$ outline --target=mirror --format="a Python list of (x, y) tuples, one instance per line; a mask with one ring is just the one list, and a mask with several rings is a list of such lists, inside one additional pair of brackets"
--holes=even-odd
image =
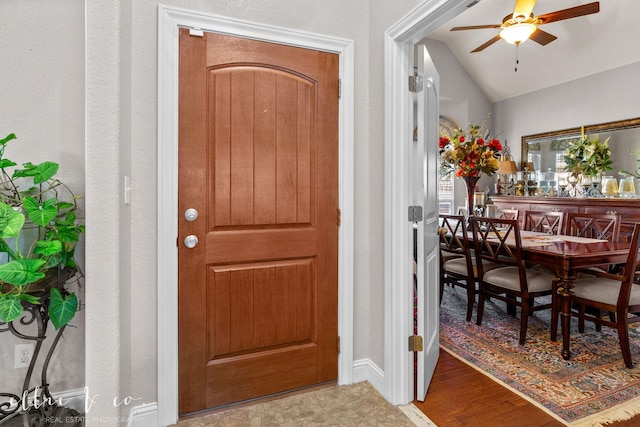
[(584, 128), (573, 128), (525, 136), (522, 137), (522, 162), (533, 162), (536, 172), (552, 172), (558, 174), (558, 179), (562, 179), (562, 174), (566, 174), (564, 168), (563, 153), (569, 142), (580, 138), (583, 130), (586, 135), (598, 135), (601, 142), (610, 137), (609, 142), (613, 162), (611, 171), (607, 171), (602, 175), (610, 175), (618, 179), (619, 170), (635, 171), (638, 165), (636, 156), (631, 150), (640, 150), (640, 117), (595, 125), (584, 126)]

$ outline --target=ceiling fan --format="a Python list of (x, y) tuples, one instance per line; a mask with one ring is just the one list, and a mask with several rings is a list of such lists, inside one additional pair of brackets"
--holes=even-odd
[(501, 29), (500, 33), (485, 43), (470, 52), (472, 53), (479, 52), (498, 41), (502, 38), (506, 41), (517, 46), (529, 38), (543, 46), (555, 40), (557, 37), (540, 29), (539, 26), (545, 24), (591, 14), (598, 13), (600, 9), (599, 2), (594, 2), (583, 5), (535, 16), (532, 13), (536, 0), (516, 0), (514, 12), (508, 15), (503, 19), (502, 24), (495, 24), (471, 26), (453, 27), (450, 31), (497, 28)]

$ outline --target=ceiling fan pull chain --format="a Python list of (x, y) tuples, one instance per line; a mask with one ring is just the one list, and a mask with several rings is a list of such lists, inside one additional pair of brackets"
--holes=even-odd
[(516, 44), (515, 61), (515, 67), (514, 72), (516, 72), (518, 71), (519, 57), (518, 55), (519, 51), (519, 44)]

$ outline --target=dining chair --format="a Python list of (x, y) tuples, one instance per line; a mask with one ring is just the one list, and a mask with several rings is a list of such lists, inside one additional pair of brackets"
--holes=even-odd
[[(638, 268), (640, 264), (640, 224), (635, 224), (631, 240), (631, 244), (626, 264), (619, 275), (612, 274), (605, 272), (593, 272), (590, 277), (576, 279), (573, 290), (574, 295), (571, 315), (578, 318), (580, 332), (584, 331), (584, 320), (592, 321), (597, 325), (617, 328), (620, 345), (625, 365), (629, 369), (633, 368), (633, 363), (631, 357), (628, 329), (629, 324), (640, 322), (640, 272)], [(558, 297), (555, 292), (552, 297), (554, 300), (552, 310), (552, 332), (557, 332), (559, 310)], [(616, 314), (613, 318), (606, 318), (600, 315), (605, 310)], [(589, 312), (588, 308), (595, 309)]]
[[(612, 241), (618, 241), (620, 237), (621, 221), (621, 215), (616, 213), (596, 214), (598, 213), (586, 213), (568, 212), (565, 234), (572, 236), (584, 237)], [(610, 272), (615, 272), (622, 266), (614, 265), (603, 265), (593, 268), (596, 270), (606, 270)]]
[(564, 212), (554, 211), (549, 212), (535, 211), (526, 211), (524, 215), (524, 225), (523, 229), (528, 231), (541, 232), (553, 235), (560, 235), (564, 231), (563, 228)]
[(517, 220), (519, 215), (519, 210), (515, 209), (503, 209), (501, 210), (500, 211), (500, 215), (499, 213), (498, 218), (509, 219), (513, 219)]
[(620, 233), (621, 221), (621, 215), (616, 213), (599, 214), (595, 213), (586, 213), (568, 212), (566, 229), (564, 234), (575, 236), (614, 241), (618, 241)]
[[(516, 316), (516, 307), (521, 307), (520, 322), (519, 344), (524, 345), (525, 341), (529, 315), (536, 311), (551, 308), (551, 303), (535, 305), (535, 298), (550, 295), (552, 290), (552, 281), (554, 276), (548, 272), (526, 268), (522, 253), (522, 243), (517, 220), (477, 217), (472, 217), (471, 221), (475, 242), (475, 254), (479, 280), (477, 316), (477, 325), (481, 325), (486, 298), (504, 301), (507, 305), (507, 312), (511, 315)], [(500, 266), (487, 271), (484, 267), (488, 263)]]
[[(441, 267), (440, 272), (440, 302), (442, 302), (445, 285), (458, 286), (466, 289), (467, 297), (467, 305), (466, 320), (471, 321), (477, 290), (477, 282), (478, 272), (473, 254), (473, 244), (469, 237), (466, 221), (464, 215), (449, 215), (441, 214), (439, 230)], [(489, 269), (498, 265), (487, 264), (484, 269)]]

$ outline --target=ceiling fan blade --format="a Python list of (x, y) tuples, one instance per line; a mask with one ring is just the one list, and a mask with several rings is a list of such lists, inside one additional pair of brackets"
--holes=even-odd
[(530, 37), (530, 39), (538, 43), (543, 46), (557, 39), (557, 37), (549, 33), (544, 31), (539, 28), (538, 27)]
[(487, 25), (467, 26), (457, 27), (451, 28), (450, 31), (472, 30), (477, 29), (488, 29), (501, 28), (501, 24), (491, 24)]
[(590, 14), (598, 13), (600, 11), (599, 2), (591, 3), (566, 9), (548, 13), (536, 17), (537, 23), (538, 25), (573, 18)]
[(531, 15), (536, 2), (536, 0), (516, 0), (513, 14), (513, 18), (520, 16), (527, 18)]
[(473, 53), (479, 52), (481, 51), (498, 41), (500, 40), (500, 36), (498, 35), (496, 35), (496, 36), (483, 44), (472, 51), (470, 52)]

